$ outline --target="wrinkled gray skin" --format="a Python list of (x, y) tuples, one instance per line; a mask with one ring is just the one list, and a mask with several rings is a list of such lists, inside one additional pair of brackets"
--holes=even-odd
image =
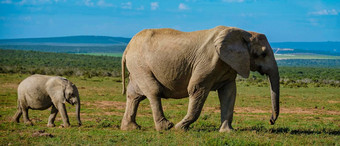
[(24, 122), (29, 125), (33, 125), (29, 118), (28, 113), (28, 109), (39, 110), (44, 110), (52, 106), (51, 113), (49, 117), (47, 127), (55, 127), (54, 121), (58, 112), (60, 112), (63, 122), (63, 127), (69, 127), (70, 125), (69, 120), (65, 106), (65, 101), (73, 105), (76, 105), (76, 115), (78, 122), (79, 126), (82, 124), (80, 118), (80, 103), (78, 90), (76, 86), (65, 78), (56, 76), (36, 75), (32, 75), (21, 82), (18, 87), (18, 109), (16, 113), (13, 118), (13, 122), (19, 122), (20, 115), (23, 115)]
[[(161, 98), (173, 98), (177, 99), (189, 97), (189, 102), (187, 114), (180, 122), (175, 125), (176, 129), (187, 130), (190, 124), (198, 119), (207, 96), (210, 91), (217, 91), (220, 100), (221, 120), (220, 132), (227, 132), (232, 130), (233, 111), (235, 102), (236, 92), (236, 88), (235, 79), (238, 74), (245, 78), (249, 76), (250, 71), (256, 71), (268, 75), (271, 86), (272, 112), (270, 123), (274, 124), (279, 114), (279, 77), (278, 68), (271, 48), (264, 34), (246, 31), (231, 27), (219, 26), (212, 29), (192, 32), (183, 32), (171, 29), (150, 29), (144, 30), (135, 35), (128, 45), (123, 55), (122, 64), (123, 93), (127, 92), (127, 99), (125, 113), (121, 125), (121, 130), (128, 130), (140, 128), (135, 119), (139, 102), (147, 98), (150, 102), (156, 130), (167, 130), (174, 126), (174, 124), (168, 121), (164, 115), (161, 102)], [(125, 92), (125, 65), (130, 73), (128, 86)]]

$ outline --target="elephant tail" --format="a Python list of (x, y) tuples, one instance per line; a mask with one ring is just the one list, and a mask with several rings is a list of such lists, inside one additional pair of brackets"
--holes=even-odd
[(125, 82), (125, 66), (126, 62), (125, 55), (126, 50), (123, 54), (121, 63), (121, 67), (122, 71), (121, 69), (122, 73), (122, 94), (124, 95), (126, 93)]

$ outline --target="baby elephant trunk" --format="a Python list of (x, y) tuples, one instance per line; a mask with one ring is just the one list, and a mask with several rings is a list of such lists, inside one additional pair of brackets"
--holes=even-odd
[(79, 127), (80, 126), (82, 125), (82, 123), (80, 119), (80, 104), (81, 106), (80, 101), (78, 97), (78, 102), (76, 104), (76, 115)]

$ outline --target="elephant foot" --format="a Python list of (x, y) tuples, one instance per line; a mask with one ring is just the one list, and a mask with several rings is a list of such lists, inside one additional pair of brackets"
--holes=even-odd
[(14, 117), (11, 121), (11, 122), (18, 123), (19, 123), (19, 119), (16, 119)]
[(226, 121), (222, 123), (220, 128), (219, 132), (230, 132), (234, 131), (234, 129), (231, 125), (231, 123), (229, 123)]
[(133, 130), (139, 129), (142, 127), (137, 124), (138, 123), (132, 122), (122, 122), (121, 126), (121, 130), (126, 130), (124, 131)]
[(29, 120), (28, 119), (25, 123), (26, 125), (33, 126), (33, 123)]
[(233, 132), (235, 130), (232, 128), (222, 128), (224, 129), (220, 128), (219, 132), (223, 133), (226, 132), (226, 133)]
[(47, 127), (55, 127), (55, 124), (47, 124)]
[(70, 127), (70, 124), (61, 124), (60, 126), (63, 128)]
[(158, 131), (167, 130), (171, 129), (174, 125), (173, 123), (165, 119), (163, 119), (163, 120), (157, 123), (156, 126), (156, 130)]
[(181, 123), (177, 123), (175, 126), (175, 129), (181, 131), (188, 131), (189, 127), (189, 125), (184, 125), (184, 124), (180, 122)]

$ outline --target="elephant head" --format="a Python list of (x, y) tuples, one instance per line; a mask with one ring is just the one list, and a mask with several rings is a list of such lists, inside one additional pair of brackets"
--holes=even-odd
[(82, 123), (80, 119), (80, 107), (81, 103), (80, 105), (79, 93), (77, 88), (74, 84), (69, 81), (68, 80), (65, 87), (64, 94), (65, 100), (69, 103), (73, 105), (76, 105), (76, 116), (78, 121), (78, 125), (81, 126), (82, 124)]
[(259, 72), (261, 75), (265, 75), (264, 74), (269, 76), (270, 85), (271, 89), (272, 109), (272, 116), (270, 122), (272, 124), (274, 124), (279, 114), (279, 97), (280, 91), (279, 78), (280, 80), (277, 64), (275, 60), (273, 51), (265, 35), (263, 34), (258, 33), (254, 32), (249, 32), (253, 35), (250, 39), (250, 70)]
[(273, 51), (265, 35), (260, 33), (252, 32), (245, 31), (241, 29), (229, 27), (225, 27), (220, 30), (218, 35), (215, 40), (215, 45), (216, 51), (219, 55), (220, 59), (222, 60), (235, 70), (240, 76), (247, 78), (250, 71), (256, 71), (263, 75), (268, 75), (271, 89), (272, 111), (272, 116), (270, 120), (270, 124), (274, 124), (279, 114), (279, 94), (280, 90), (279, 81), (279, 74), (277, 64), (275, 60)]

